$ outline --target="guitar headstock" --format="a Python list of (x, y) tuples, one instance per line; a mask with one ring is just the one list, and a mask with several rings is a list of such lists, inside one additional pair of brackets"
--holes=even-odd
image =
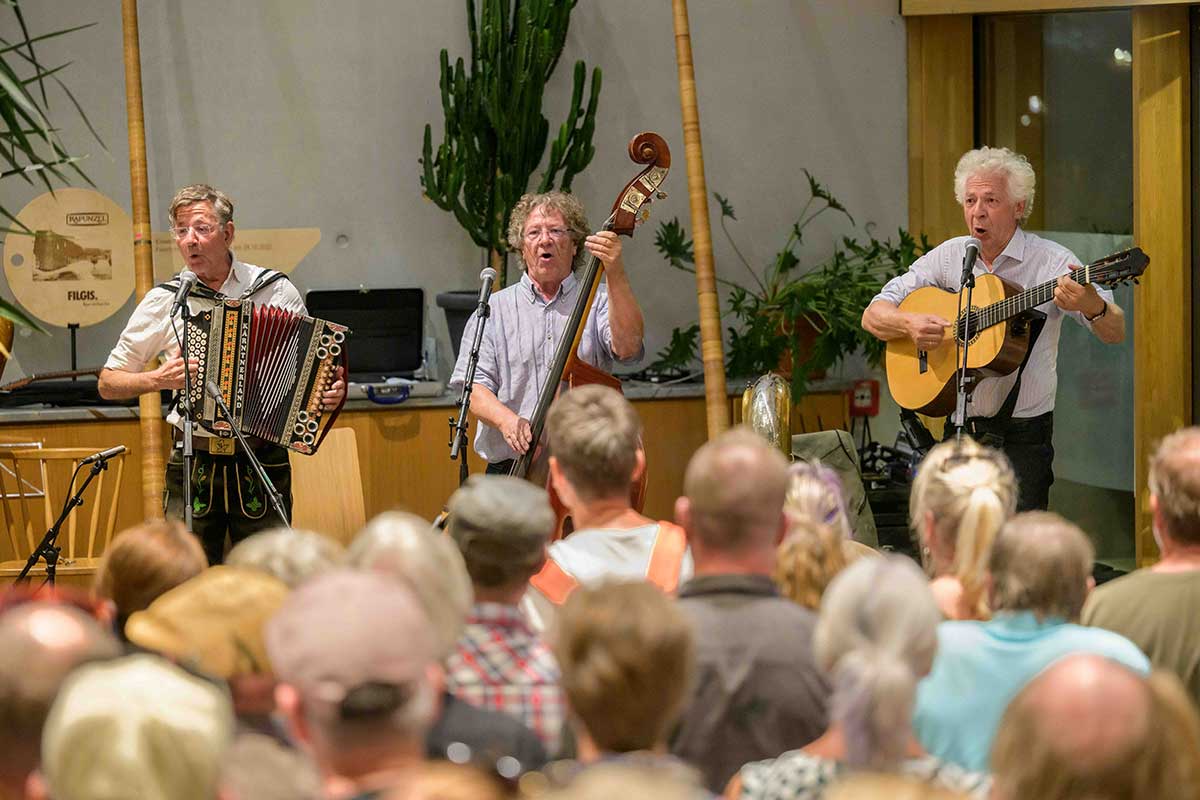
[(633, 137), (629, 145), (629, 157), (636, 163), (650, 165), (625, 186), (614, 205), (607, 228), (621, 235), (631, 236), (636, 225), (648, 218), (648, 205), (655, 199), (663, 199), (666, 195), (659, 190), (669, 171), (671, 158), (668, 146), (663, 138), (656, 133), (646, 132)]
[(1132, 282), (1137, 284), (1137, 279), (1144, 273), (1150, 261), (1149, 257), (1139, 248), (1134, 248), (1114, 254), (1087, 266), (1092, 281), (1111, 287)]

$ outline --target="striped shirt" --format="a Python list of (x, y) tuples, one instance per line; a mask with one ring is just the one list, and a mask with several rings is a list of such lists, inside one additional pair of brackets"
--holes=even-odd
[[(1013, 418), (1032, 418), (1053, 410), (1057, 385), (1057, 353), (1062, 321), (1068, 315), (1090, 331), (1092, 327), (1080, 312), (1065, 312), (1051, 301), (1035, 308), (1047, 315), (1045, 326), (1033, 348), (1023, 375)], [(1079, 264), (1078, 258), (1065, 247), (1018, 228), (1008, 244), (989, 269), (980, 258), (973, 271), (977, 275), (993, 273), (1025, 290), (1070, 272), (1070, 266)], [(897, 305), (913, 291), (926, 286), (933, 286), (955, 292), (959, 290), (967, 236), (947, 240), (915, 261), (908, 272), (889, 281), (873, 300), (887, 300)], [(1015, 370), (1007, 376), (978, 380), (967, 408), (968, 417), (992, 417), (999, 411), (1018, 377)], [(1111, 291), (1097, 286), (1100, 296), (1110, 304), (1113, 299)]]
[(494, 603), (478, 603), (473, 606), (455, 652), (446, 661), (447, 690), (459, 699), (478, 707), (507, 713), (519, 719), (539, 736), (550, 754), (558, 753), (561, 734), (566, 715), (565, 697), (560, 686), (560, 670), (548, 647), (525, 621), (516, 607)]
[[(493, 294), (489, 301), (490, 314), (480, 346), (480, 354), (474, 382), (491, 390), (504, 405), (525, 419), (533, 417), (541, 389), (548, 377), (555, 353), (582, 286), (574, 273), (569, 274), (552, 300), (546, 301), (534, 286), (527, 273), (522, 273), (520, 281)], [(611, 373), (615, 360), (609, 321), (607, 287), (601, 283), (584, 326), (578, 353), (582, 361)], [(473, 446), (481, 458), (493, 463), (516, 457), (499, 431), (480, 421)], [(465, 328), (458, 359), (449, 386), (457, 393), (462, 388), (478, 318), (473, 313)], [(635, 356), (619, 363), (635, 363), (644, 355), (644, 343)]]

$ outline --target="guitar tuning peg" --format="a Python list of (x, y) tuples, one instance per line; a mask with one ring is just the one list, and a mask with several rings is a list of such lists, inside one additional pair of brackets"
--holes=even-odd
[(1140, 282), (1138, 278), (1133, 278), (1132, 280), (1134, 285), (1140, 285)]
[(668, 195), (665, 191), (658, 191), (656, 194), (657, 199), (662, 200), (667, 199)]

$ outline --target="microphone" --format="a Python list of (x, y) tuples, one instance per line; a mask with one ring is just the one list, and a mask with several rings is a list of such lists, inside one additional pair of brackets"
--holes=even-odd
[(208, 380), (205, 385), (205, 388), (208, 394), (216, 400), (223, 401), (220, 389), (213, 380)]
[(198, 280), (198, 276), (195, 273), (185, 270), (180, 273), (180, 285), (176, 292), (170, 315), (172, 318), (183, 309), (186, 308), (186, 301), (188, 297)]
[(973, 273), (974, 266), (979, 256), (981, 248), (981, 244), (980, 240), (974, 237), (970, 237), (965, 243), (966, 249), (964, 259), (962, 276), (960, 282), (960, 286), (965, 286)]
[(486, 309), (492, 289), (493, 283), (497, 277), (497, 272), (494, 268), (486, 267), (481, 272), (479, 276), (483, 283), (479, 298), (479, 313), (481, 316), (486, 314)]
[(123, 445), (117, 445), (117, 446), (107, 449), (86, 457), (79, 463), (84, 464), (90, 464), (99, 461), (105, 461), (127, 451), (127, 447)]

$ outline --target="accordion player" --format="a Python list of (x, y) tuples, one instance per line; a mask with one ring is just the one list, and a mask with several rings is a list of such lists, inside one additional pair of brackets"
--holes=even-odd
[(347, 363), (345, 345), (349, 331), (346, 326), (269, 305), (241, 300), (225, 299), (206, 306), (188, 320), (188, 356), (199, 363), (188, 392), (194, 421), (218, 436), (232, 436), (230, 423), (215, 400), (203, 389), (211, 381), (217, 386), (238, 428), (246, 434), (307, 455), (314, 454), (342, 407), (327, 411), (322, 405), (322, 392), (329, 389)]

